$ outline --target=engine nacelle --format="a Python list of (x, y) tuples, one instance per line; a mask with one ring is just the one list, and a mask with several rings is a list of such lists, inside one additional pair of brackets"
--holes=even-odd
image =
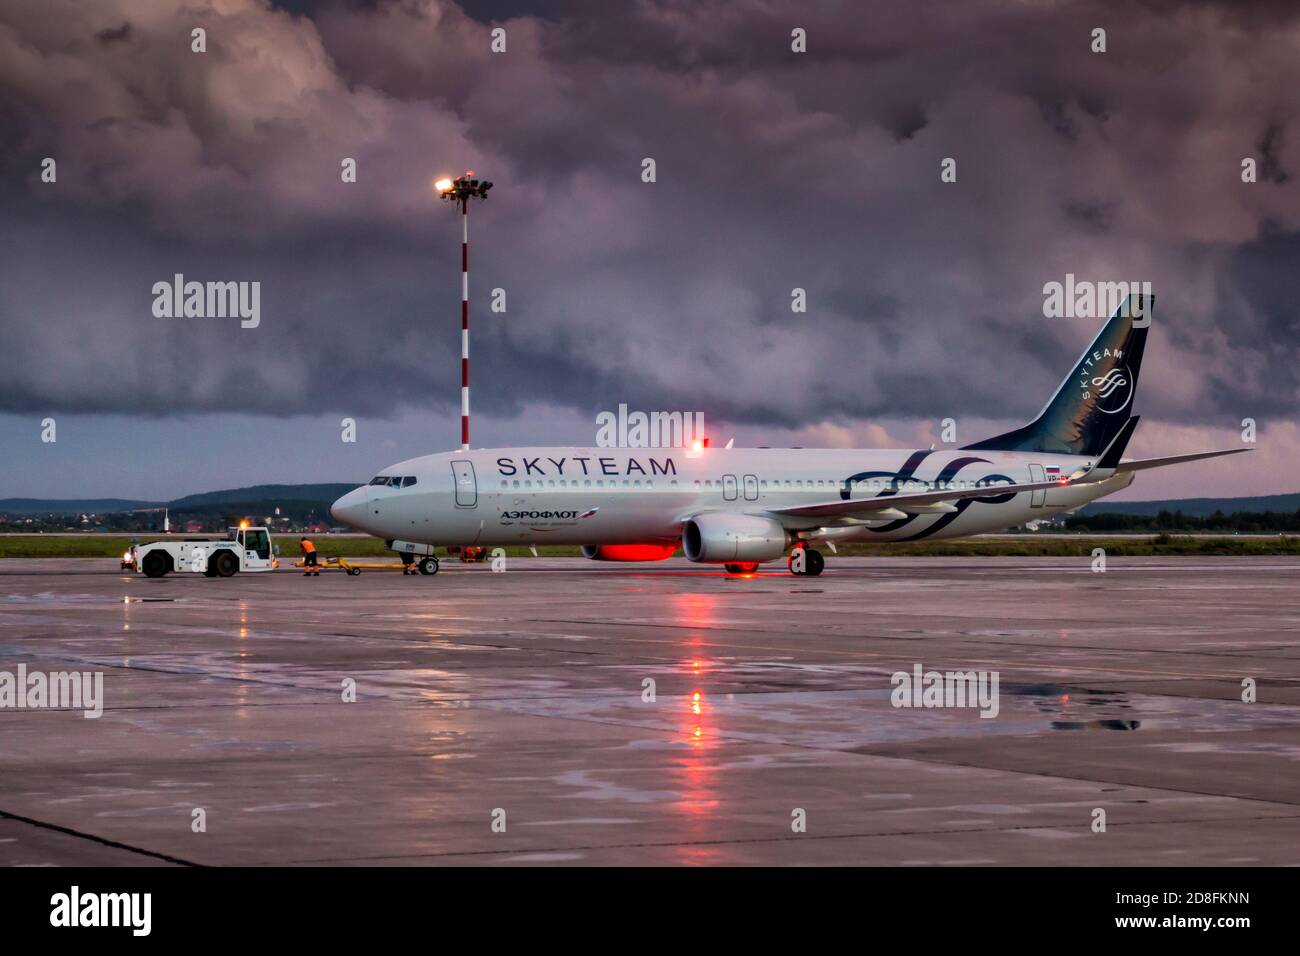
[(726, 513), (707, 513), (687, 521), (683, 529), (682, 540), (684, 555), (693, 562), (716, 563), (759, 562), (777, 559), (783, 556), (790, 540), (783, 526), (774, 519), (760, 516)]
[(585, 545), (581, 547), (581, 552), (585, 558), (598, 561), (631, 562), (661, 561), (670, 558), (676, 550), (676, 544), (621, 544), (619, 545)]

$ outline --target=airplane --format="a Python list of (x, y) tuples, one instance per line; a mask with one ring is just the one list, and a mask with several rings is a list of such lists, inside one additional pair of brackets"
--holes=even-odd
[(1244, 448), (1135, 460), (1122, 457), (1139, 419), (1131, 413), (1155, 297), (1134, 293), (1119, 305), (1034, 421), (1011, 431), (955, 449), (794, 449), (709, 447), (697, 441), (691, 448), (512, 447), (432, 454), (397, 463), (332, 504), (337, 521), (386, 540), (395, 551), (421, 556), (416, 566), (426, 575), (438, 572), (434, 546), (580, 545), (584, 556), (602, 562), (667, 560), (680, 546), (687, 560), (743, 575), (787, 555), (792, 573), (818, 576), (826, 564), (818, 546), (840, 543), (937, 540), (996, 531), (1076, 509), (1129, 486), (1139, 471), (1248, 451)]

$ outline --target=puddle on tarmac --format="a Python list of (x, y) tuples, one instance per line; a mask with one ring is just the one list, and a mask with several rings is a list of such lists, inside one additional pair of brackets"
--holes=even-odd
[(1054, 685), (1011, 685), (1002, 687), (1002, 697), (1017, 697), (1026, 701), (1046, 718), (1048, 729), (1067, 731), (1093, 730), (1112, 731), (1169, 730), (1173, 729), (1242, 730), (1269, 724), (1292, 724), (1300, 719), (1300, 708), (1283, 706), (1254, 710), (1242, 707), (1234, 700), (1221, 700), (1197, 697), (1139, 694), (1107, 689), (1071, 689)]
[[(610, 723), (650, 730), (674, 732), (691, 744), (765, 742), (847, 750), (882, 744), (955, 737), (1028, 736), (1054, 731), (1093, 732), (1145, 732), (1163, 730), (1217, 732), (1300, 723), (1300, 707), (1244, 708), (1235, 701), (1139, 694), (1103, 689), (1070, 689), (1049, 685), (1001, 685), (996, 717), (982, 718), (976, 708), (892, 708), (891, 689), (708, 692), (707, 684), (688, 694), (661, 695), (652, 706), (623, 690), (608, 689), (566, 692), (542, 700), (511, 697), (475, 701), (472, 706), (513, 712)], [(736, 675), (728, 671), (713, 677)], [(630, 746), (648, 746), (644, 740)]]

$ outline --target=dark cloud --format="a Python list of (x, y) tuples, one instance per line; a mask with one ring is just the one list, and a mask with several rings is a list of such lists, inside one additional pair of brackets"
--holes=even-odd
[(118, 28), (109, 28), (99, 31), (95, 36), (101, 43), (108, 44), (124, 41), (130, 38), (131, 30), (131, 24), (125, 20)]
[[(945, 417), (969, 409), (1010, 417), (1036, 412), (1094, 326), (1042, 317), (1042, 285), (1072, 272), (1081, 278), (1152, 280), (1160, 302), (1141, 410), (1174, 422), (1232, 422), (1244, 415), (1293, 415), (1300, 383), (1294, 288), (1300, 209), (1294, 182), (1300, 75), (1292, 44), (1300, 14), (1282, 4), (795, 3), (759, 2), (528, 3), (157, 1), (146, 9), (127, 1), (17, 0), (0, 14), (0, 198), (7, 216), (0, 242), (0, 411), (108, 411), (158, 416), (209, 410), (285, 415), (457, 402), (458, 223), (428, 188), (435, 175), (474, 167), (498, 186), (472, 214), (476, 408), (505, 416), (545, 403), (586, 411), (627, 401), (643, 407), (705, 409), (715, 419), (790, 427), (826, 420)], [(193, 279), (261, 281), (263, 324), (153, 318), (151, 285), (180, 272)], [(1260, 183), (1239, 183), (1242, 157), (1259, 160)], [(1109, 53), (1089, 52), (1090, 29), (1107, 27)], [(508, 313), (488, 312), (491, 288), (507, 289)], [(190, 29), (207, 29), (208, 54), (190, 52)], [(491, 27), (507, 29), (508, 53), (490, 52)], [(791, 28), (807, 29), (808, 54), (790, 52)], [(58, 184), (40, 182), (40, 161), (58, 159)], [(939, 182), (942, 158), (957, 159), (958, 183)], [(808, 313), (790, 312), (792, 288), (807, 289)], [(642, 158), (656, 159), (658, 183), (640, 182)], [(339, 163), (356, 158), (359, 182), (342, 183)]]

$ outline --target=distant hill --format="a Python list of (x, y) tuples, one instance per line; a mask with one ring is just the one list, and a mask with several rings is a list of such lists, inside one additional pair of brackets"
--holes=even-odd
[(290, 502), (322, 502), (331, 503), (358, 486), (360, 482), (347, 483), (302, 484), (288, 485), (263, 485), (191, 495), (168, 502), (167, 507), (177, 510), (202, 510), (214, 507), (234, 504)]
[(55, 499), (9, 498), (0, 500), (0, 513), (19, 514), (54, 513), (63, 514), (80, 513), (106, 513), (124, 511), (139, 508), (162, 506), (163, 503), (123, 499)]
[(1279, 495), (1229, 498), (1199, 498), (1150, 501), (1133, 501), (1115, 502), (1104, 499), (1086, 506), (1077, 513), (1082, 516), (1105, 513), (1130, 515), (1153, 516), (1161, 511), (1178, 512), (1203, 518), (1221, 510), (1225, 515), (1237, 512), (1255, 513), (1270, 512), (1294, 513), (1300, 509), (1300, 493)]
[(202, 512), (240, 505), (242, 510), (257, 513), (277, 506), (328, 505), (361, 483), (360, 482), (289, 485), (262, 485), (190, 495), (170, 501), (149, 501), (125, 499), (48, 499), (18, 498), (0, 499), (0, 514), (106, 514), (144, 508), (166, 507), (173, 511)]

